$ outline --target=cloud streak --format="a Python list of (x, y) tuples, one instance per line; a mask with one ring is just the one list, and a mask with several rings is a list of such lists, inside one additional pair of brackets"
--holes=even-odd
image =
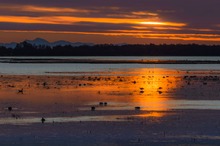
[(75, 23), (83, 22), (98, 23), (120, 24), (127, 24), (146, 25), (167, 26), (169, 26), (182, 27), (187, 25), (185, 23), (169, 22), (163, 22), (151, 20), (144, 19), (140, 19), (116, 18), (109, 18), (83, 17), (78, 17), (60, 16), (49, 16), (51, 17), (45, 16), (37, 17), (19, 16), (0, 16), (0, 22), (20, 23), (27, 23), (34, 24), (32, 23), (43, 24), (62, 24), (71, 25)]

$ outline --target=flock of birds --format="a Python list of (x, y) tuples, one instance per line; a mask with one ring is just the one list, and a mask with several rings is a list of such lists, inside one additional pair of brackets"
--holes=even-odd
[[(109, 104), (106, 102), (99, 102), (99, 106), (106, 106)], [(41, 121), (42, 124), (45, 123), (46, 120), (44, 116), (43, 118), (42, 116)], [(133, 108), (138, 111), (142, 108), (138, 106), (137, 106)], [(9, 112), (10, 112), (14, 109), (10, 106), (7, 108)], [(94, 107), (93, 105), (91, 108), (91, 111), (95, 111), (96, 109), (95, 105)], [(12, 116), (15, 117), (16, 117), (17, 120), (17, 116)], [(14, 114), (13, 113), (13, 115), (14, 115)]]
[[(190, 81), (194, 80), (198, 80), (199, 79), (203, 80), (203, 84), (206, 85), (207, 85), (207, 82), (205, 81), (210, 80), (215, 81), (219, 81), (220, 79), (218, 76), (209, 76), (199, 77), (199, 78), (196, 76), (184, 76), (183, 79), (187, 81), (188, 85), (190, 85)], [(20, 94), (24, 94), (24, 89), (22, 88), (16, 91), (18, 92), (16, 93)], [(106, 102), (99, 102), (99, 106), (106, 106), (109, 104)], [(137, 110), (137, 111), (141, 110), (141, 107), (137, 106), (133, 108), (135, 109), (133, 110)], [(162, 90), (161, 92), (162, 87), (159, 87), (157, 92), (160, 94), (162, 94)], [(144, 88), (142, 87), (140, 87), (140, 93), (143, 94), (144, 92)], [(96, 110), (96, 106), (91, 106), (91, 111), (95, 111)], [(46, 120), (45, 117), (42, 117), (41, 120), (42, 123), (45, 123)], [(12, 111), (13, 109), (14, 108), (10, 106), (6, 109), (8, 109), (8, 111)], [(94, 77), (96, 78), (93, 79), (96, 81), (101, 80), (101, 78)], [(47, 82), (45, 82), (42, 84), (44, 87), (48, 85)], [(136, 81), (132, 81), (133, 84), (135, 84), (138, 82)], [(88, 80), (93, 80), (91, 77), (88, 77)], [(123, 80), (119, 77), (116, 78), (119, 78), (121, 82)], [(79, 84), (79, 86), (84, 85), (86, 84)], [(112, 80), (109, 78), (107, 78), (107, 80)]]

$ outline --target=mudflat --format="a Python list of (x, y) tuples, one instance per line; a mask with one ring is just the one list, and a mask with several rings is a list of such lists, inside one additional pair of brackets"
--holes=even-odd
[(68, 73), (64, 76), (54, 75), (6, 75), (2, 74), (0, 77), (0, 105), (1, 109), (0, 114), (0, 131), (1, 129), (0, 142), (1, 145), (220, 145), (220, 136), (219, 132), (220, 128), (220, 95), (219, 91), (220, 87), (220, 71), (182, 71), (160, 70), (150, 70), (126, 76), (125, 74), (121, 76), (113, 72), (107, 75), (104, 73), (93, 73), (81, 75), (81, 73)]

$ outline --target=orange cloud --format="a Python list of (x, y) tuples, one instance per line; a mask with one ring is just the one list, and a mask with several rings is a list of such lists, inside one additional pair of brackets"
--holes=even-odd
[(62, 16), (43, 16), (37, 17), (19, 16), (0, 16), (0, 22), (20, 23), (27, 23), (34, 24), (32, 23), (39, 24), (63, 24), (70, 25), (76, 23), (83, 22), (100, 23), (119, 24), (129, 24), (150, 25), (165, 26), (169, 26), (182, 27), (187, 25), (183, 23), (169, 22), (161, 22), (143, 19), (136, 19), (118, 18), (105, 18), (87, 17), (80, 17)]
[(142, 26), (138, 25), (136, 26), (132, 26), (133, 29), (140, 30), (147, 30), (151, 29), (158, 30), (182, 30), (182, 28), (181, 27), (177, 27), (163, 26), (151, 26), (153, 27), (146, 26), (140, 25)]
[(190, 28), (186, 30), (191, 30), (205, 32), (211, 32), (216, 31), (216, 30), (204, 28)]
[(0, 5), (0, 8), (6, 10), (22, 12), (42, 12), (49, 13), (47, 12), (54, 13), (87, 13), (96, 12), (93, 10), (94, 11), (90, 10), (78, 9), (71, 8), (55, 7), (46, 7), (30, 5)]
[(220, 35), (214, 34), (143, 34), (136, 37), (144, 38), (159, 39), (181, 40), (186, 41), (213, 41), (217, 42), (220, 41)]
[(204, 41), (219, 42), (220, 40), (220, 35), (214, 34), (159, 34), (161, 33), (154, 34), (150, 32), (146, 31), (140, 31), (128, 30), (124, 30), (116, 31), (118, 30), (106, 32), (82, 32), (64, 31), (44, 31), (38, 30), (34, 31), (20, 30), (0, 30), (0, 32), (4, 32), (23, 33), (27, 32), (28, 33), (33, 32), (31, 33), (36, 33), (61, 34), (71, 34), (90, 35), (94, 35), (113, 36), (122, 36), (120, 37), (126, 36), (130, 36), (135, 38), (150, 39), (162, 39), (167, 40), (165, 39), (173, 40), (192, 41)]
[(137, 12), (132, 12), (133, 15), (146, 16), (146, 15), (149, 16), (159, 16), (157, 15), (159, 14), (145, 11), (135, 11)]
[(55, 12), (70, 13), (76, 12), (79, 13), (88, 13), (92, 11), (87, 10), (74, 9), (70, 8), (66, 8), (52, 7), (41, 7), (35, 6), (29, 5), (31, 6), (23, 6), (21, 11), (37, 12)]

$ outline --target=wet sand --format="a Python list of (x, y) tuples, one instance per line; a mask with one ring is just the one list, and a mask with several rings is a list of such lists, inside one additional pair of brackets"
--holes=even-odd
[[(0, 128), (1, 132), (0, 137), (0, 145), (220, 145), (220, 119), (219, 104), (220, 95), (219, 91), (220, 87), (220, 71), (186, 71), (160, 70), (140, 70), (138, 74), (134, 74), (126, 76), (119, 76), (120, 73), (102, 74), (90, 74), (82, 76), (76, 73), (69, 73), (65, 76), (53, 75), (44, 76), (12, 75), (0, 75)], [(91, 111), (91, 107), (95, 107), (95, 111)], [(46, 120), (42, 124), (42, 116)], [(103, 104), (107, 101), (107, 105)]]

